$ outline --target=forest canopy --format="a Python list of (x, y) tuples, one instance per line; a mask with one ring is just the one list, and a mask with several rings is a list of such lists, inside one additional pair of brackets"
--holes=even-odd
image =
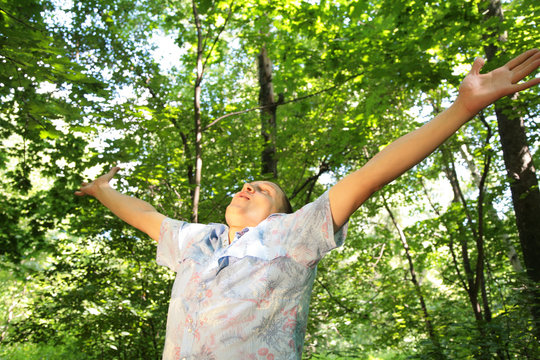
[[(93, 199), (72, 196), (79, 185), (117, 164), (123, 169), (114, 185), (119, 191), (143, 199), (170, 218), (206, 223), (222, 221), (232, 194), (246, 181), (270, 179), (280, 184), (296, 209), (313, 200), (350, 171), (358, 168), (393, 140), (428, 121), (455, 100), (459, 84), (477, 56), (487, 59), (484, 72), (498, 67), (516, 55), (539, 45), (540, 2), (531, 0), (365, 1), (327, 0), (295, 1), (145, 0), (0, 0), (0, 319), (0, 359), (160, 359), (173, 275), (155, 263), (155, 243), (146, 235), (120, 221)], [(488, 107), (424, 161), (372, 197), (350, 220), (347, 244), (327, 256), (318, 266), (304, 347), (304, 359), (540, 359), (540, 264), (540, 196), (537, 170), (540, 165), (539, 90), (538, 86)]]

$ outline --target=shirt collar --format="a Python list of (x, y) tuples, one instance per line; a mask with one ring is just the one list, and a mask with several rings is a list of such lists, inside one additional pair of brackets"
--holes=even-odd
[(247, 227), (245, 228), (240, 231), (236, 233), (235, 238), (239, 238), (241, 237), (249, 231), (250, 229), (251, 228)]

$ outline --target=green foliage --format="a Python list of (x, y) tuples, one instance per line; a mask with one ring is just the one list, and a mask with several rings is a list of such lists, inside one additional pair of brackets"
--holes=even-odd
[(39, 344), (29, 343), (19, 344), (7, 346), (0, 350), (0, 359), (21, 360), (47, 360), (68, 358), (75, 360), (84, 360), (88, 358), (84, 355), (79, 353), (77, 347), (70, 343), (64, 345), (40, 343)]
[[(39, 283), (35, 295), (37, 301), (27, 305), (33, 308), (31, 315), (25, 321), (14, 323), (15, 341), (45, 342), (60, 333), (70, 333), (73, 338), (70, 344), (83, 352), (84, 356), (89, 359), (122, 357), (150, 359), (160, 357), (160, 345), (163, 341), (161, 329), (165, 327), (169, 280), (152, 260), (154, 246), (128, 233), (116, 234), (112, 231), (110, 237), (123, 238), (122, 242), (110, 242), (107, 238), (99, 237), (95, 238), (90, 234), (83, 238), (75, 239), (69, 236), (59, 236), (56, 240), (57, 247), (54, 253), (49, 255), (47, 267), (34, 279)], [(81, 325), (73, 327), (75, 321)]]
[[(0, 132), (2, 160), (0, 164), (0, 177), (2, 184), (0, 196), (4, 205), (0, 211), (0, 222), (3, 231), (0, 237), (0, 254), (6, 256), (7, 260), (18, 262), (34, 251), (46, 249), (49, 245), (45, 235), (71, 210), (70, 197), (63, 189), (75, 186), (81, 179), (77, 173), (85, 168), (80, 165), (87, 141), (79, 134), (93, 130), (82, 119), (86, 107), (92, 105), (92, 101), (76, 101), (81, 92), (88, 96), (105, 96), (104, 85), (86, 74), (83, 67), (70, 60), (62, 39), (56, 38), (46, 27), (42, 16), (44, 9), (52, 5), (47, 2), (21, 1), (2, 4), (0, 12), (2, 47), (0, 51), (0, 61), (3, 70), (0, 76), (1, 89), (0, 94), (1, 101)], [(59, 95), (69, 91), (69, 96)]]
[[(0, 143), (0, 238), (2, 309), (0, 358), (160, 359), (172, 276), (154, 264), (154, 245), (142, 234), (127, 227), (91, 199), (72, 197), (80, 183), (117, 161), (124, 169), (115, 187), (152, 203), (160, 212), (177, 219), (191, 218), (190, 182), (194, 162), (193, 89), (197, 35), (190, 1), (94, 0), (64, 4), (52, 1), (23, 0), (0, 3)], [(196, 1), (204, 43), (205, 74), (202, 85), (203, 175), (200, 222), (221, 222), (231, 194), (243, 181), (260, 178), (261, 147), (259, 114), (255, 110), (222, 118), (226, 114), (256, 108), (258, 95), (256, 56), (265, 45), (273, 64), (273, 89), (282, 102), (277, 108), (279, 181), (297, 209), (323, 192), (329, 183), (355, 169), (391, 141), (418, 126), (454, 98), (456, 87), (474, 57), (482, 54), (486, 27), (478, 1), (429, 1), (393, 0), (373, 2), (325, 1), (235, 1)], [(533, 337), (523, 274), (513, 268), (506, 254), (514, 248), (521, 255), (500, 147), (495, 138), (485, 147), (486, 129), (480, 121), (470, 123), (440, 150), (366, 203), (350, 221), (347, 243), (321, 262), (313, 296), (303, 357), (317, 359), (432, 359), (441, 351), (446, 358), (466, 359), (484, 356), (537, 359), (539, 350)], [(472, 229), (478, 226), (478, 177), (488, 154), (493, 157), (487, 178), (484, 204), (485, 282), (492, 316), (490, 321), (475, 321), (465, 286), (463, 247), (474, 266), (479, 255)], [(506, 18), (500, 25), (509, 32), (501, 62), (538, 42), (537, 20), (540, 9), (536, 1), (522, 0), (505, 4)], [(407, 239), (422, 293), (441, 348), (430, 337), (401, 242), (382, 204), (383, 196), (397, 215)], [(538, 88), (522, 94), (515, 107), (530, 125), (530, 144), (538, 144)], [(166, 50), (155, 43), (161, 35), (174, 39), (180, 50), (168, 66), (158, 61)], [(455, 201), (447, 174), (454, 163), (465, 202)], [(493, 131), (497, 127), (489, 109), (484, 113)], [(532, 160), (540, 165), (537, 151)]]

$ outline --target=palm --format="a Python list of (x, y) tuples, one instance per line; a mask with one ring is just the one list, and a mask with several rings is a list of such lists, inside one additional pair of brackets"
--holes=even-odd
[(101, 186), (109, 183), (109, 182), (114, 176), (120, 168), (118, 167), (113, 167), (109, 172), (97, 178), (93, 181), (89, 183), (82, 183), (80, 189), (74, 193), (80, 196), (88, 195), (95, 196), (96, 189)]
[(483, 59), (477, 58), (474, 63), (471, 70), (461, 84), (458, 98), (471, 113), (475, 114), (482, 109), (499, 99), (503, 97), (528, 88), (539, 83), (540, 79), (536, 78), (523, 83), (518, 82), (533, 72), (540, 64), (540, 51), (536, 49), (526, 52), (513, 59), (503, 66), (492, 71), (486, 74), (479, 73), (484, 63)]

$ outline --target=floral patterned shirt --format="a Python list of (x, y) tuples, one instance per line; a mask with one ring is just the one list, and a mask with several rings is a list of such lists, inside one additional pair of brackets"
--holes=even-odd
[(220, 224), (192, 224), (167, 218), (163, 221), (157, 251), (157, 263), (166, 266), (177, 273), (170, 302), (163, 359), (267, 359), (300, 359), (304, 340), (310, 298), (318, 261), (330, 250), (342, 244), (346, 233), (346, 225), (334, 235), (327, 191), (318, 199), (292, 214), (273, 214), (257, 226), (246, 228), (236, 234), (235, 240), (228, 244), (228, 226)]

